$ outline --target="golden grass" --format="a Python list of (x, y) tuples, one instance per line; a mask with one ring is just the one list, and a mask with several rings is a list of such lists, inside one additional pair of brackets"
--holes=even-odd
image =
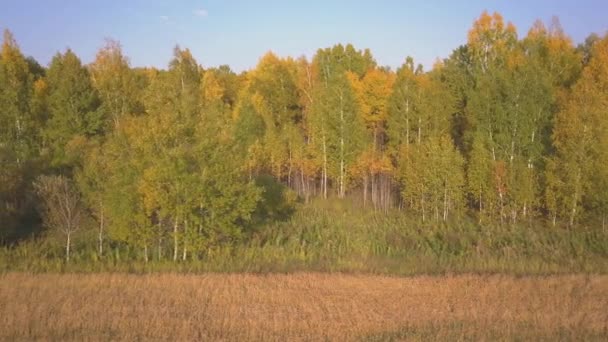
[[(9, 273), (0, 276), (0, 340), (7, 340), (246, 340), (309, 340), (408, 339), (494, 339), (489, 331), (501, 338), (527, 337), (534, 338), (606, 338), (608, 334), (608, 276), (589, 276), (583, 275), (536, 277), (484, 276), (468, 275), (459, 276), (395, 278), (378, 276), (304, 273), (283, 275), (219, 274), (191, 275), (165, 274), (138, 275), (120, 274), (38, 274)], [(533, 331), (531, 336), (521, 329)]]

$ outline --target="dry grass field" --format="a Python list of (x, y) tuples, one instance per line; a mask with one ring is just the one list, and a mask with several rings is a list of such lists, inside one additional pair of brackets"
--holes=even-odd
[(428, 340), (488, 340), (521, 339), (544, 340), (605, 340), (608, 336), (608, 276), (572, 275), (568, 276), (527, 277), (464, 275), (460, 276), (395, 278), (378, 276), (306, 273), (281, 275), (223, 274), (190, 275), (168, 274), (135, 275), (123, 274), (37, 274), (9, 273), (0, 276), (0, 340), (168, 340), (175, 341), (198, 340)]

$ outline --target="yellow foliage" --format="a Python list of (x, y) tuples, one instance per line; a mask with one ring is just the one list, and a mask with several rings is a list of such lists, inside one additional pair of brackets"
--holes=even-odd
[(39, 79), (34, 82), (34, 93), (38, 96), (43, 96), (47, 94), (48, 92), (48, 85), (45, 81), (44, 79)]
[(224, 95), (225, 91), (224, 87), (221, 85), (220, 81), (214, 73), (209, 71), (204, 74), (201, 85), (202, 91), (201, 90), (203, 103), (205, 105), (209, 105), (218, 101), (221, 101)]
[(354, 72), (347, 72), (347, 77), (357, 96), (357, 100), (360, 107), (362, 117), (368, 128), (375, 129), (386, 121), (388, 113), (388, 99), (391, 94), (394, 82), (396, 77), (393, 73), (388, 72), (378, 69), (369, 69), (361, 80)]

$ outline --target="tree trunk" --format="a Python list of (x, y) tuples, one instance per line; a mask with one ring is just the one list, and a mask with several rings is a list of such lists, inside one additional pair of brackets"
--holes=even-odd
[(344, 181), (345, 183), (344, 176), (344, 169), (345, 167), (343, 158), (341, 158), (340, 165), (340, 178), (339, 193), (339, 197), (342, 198), (344, 197)]
[(422, 214), (422, 221), (425, 222), (425, 211), (424, 196), (421, 200)]
[(575, 192), (573, 200), (571, 213), (570, 218), (570, 223), (569, 221), (571, 228), (574, 224), (574, 221), (576, 213), (577, 197), (577, 193)]
[(173, 261), (177, 261), (178, 253), (178, 238), (177, 234), (178, 230), (178, 223), (177, 216), (174, 221), (173, 237), (174, 239), (174, 246)]
[(104, 220), (104, 211), (103, 204), (100, 204), (100, 222), (98, 238), (98, 249), (99, 256), (100, 258), (103, 254), (103, 240)]
[(492, 144), (491, 150), (492, 152), (492, 160), (495, 161), (496, 161), (496, 157), (495, 150), (493, 142), (492, 126), (490, 124), (489, 132), (490, 130), (489, 137), (490, 137), (490, 141)]
[(185, 219), (184, 224), (184, 234), (183, 245), (183, 249), (182, 260), (185, 261), (186, 261), (187, 257), (187, 241), (186, 236), (188, 227), (187, 222)]
[(344, 127), (344, 112), (343, 95), (344, 94), (340, 93), (340, 174), (339, 197), (343, 199), (345, 192), (345, 147), (344, 134), (345, 136)]
[(300, 171), (300, 178), (301, 186), (302, 190), (301, 190), (303, 197), (304, 195), (305, 203), (308, 203), (308, 194), (304, 178), (304, 172), (302, 168)]
[(418, 145), (422, 144), (421, 143), (421, 119), (419, 116), (418, 123)]
[(376, 183), (375, 179), (376, 177), (373, 173), (371, 176), (371, 200), (375, 211), (376, 209), (377, 211), (377, 206)]
[(289, 159), (288, 164), (289, 162), (288, 173), (288, 185), (291, 189), (292, 185), (292, 154), (291, 145), (289, 148)]
[(323, 172), (322, 181), (323, 195), (324, 199), (327, 199), (327, 157), (326, 140), (324, 135), (323, 138)]
[(158, 257), (158, 261), (160, 261), (162, 258), (162, 238), (159, 238), (158, 240), (157, 253)]
[(388, 174), (385, 175), (386, 183), (386, 208), (386, 213), (388, 213), (388, 211), (391, 207), (392, 203), (392, 193), (393, 181), (392, 177)]
[(515, 149), (515, 143), (512, 139), (511, 144), (511, 145), (510, 157), (509, 162), (511, 166), (513, 164)]
[(368, 175), (366, 171), (364, 178), (363, 191), (363, 206), (366, 207), (367, 200), (368, 184)]
[(504, 209), (503, 200), (503, 196), (502, 192), (499, 192), (500, 204), (500, 219), (502, 225), (503, 223)]
[(70, 258), (70, 254), (71, 240), (71, 232), (69, 232), (67, 233), (66, 246), (66, 262), (69, 262)]
[(379, 189), (378, 191), (380, 208), (383, 212), (385, 208), (385, 180), (384, 176), (381, 172), (379, 175), (378, 173), (378, 185)]
[(482, 219), (482, 192), (480, 187), (479, 198), (479, 222), (481, 225)]
[(148, 263), (149, 260), (148, 255), (148, 247), (146, 243), (144, 246), (144, 257), (145, 263)]
[(439, 215), (438, 206), (436, 202), (435, 205), (435, 214), (436, 222), (439, 222)]
[(447, 221), (448, 209), (447, 191), (447, 186), (444, 186), (444, 201), (443, 220), (444, 222)]
[[(405, 143), (406, 145), (406, 149), (410, 148), (409, 147), (409, 135), (410, 131), (409, 122), (409, 99), (410, 98), (406, 99), (406, 139)], [(407, 89), (407, 86), (406, 87)]]

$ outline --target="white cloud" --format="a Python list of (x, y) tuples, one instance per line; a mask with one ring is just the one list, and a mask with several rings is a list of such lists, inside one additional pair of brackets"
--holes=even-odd
[(168, 21), (169, 21), (169, 16), (163, 15), (159, 16), (160, 19), (165, 22)]
[(208, 16), (208, 11), (205, 9), (200, 8), (193, 11), (193, 14), (200, 17), (204, 17)]

